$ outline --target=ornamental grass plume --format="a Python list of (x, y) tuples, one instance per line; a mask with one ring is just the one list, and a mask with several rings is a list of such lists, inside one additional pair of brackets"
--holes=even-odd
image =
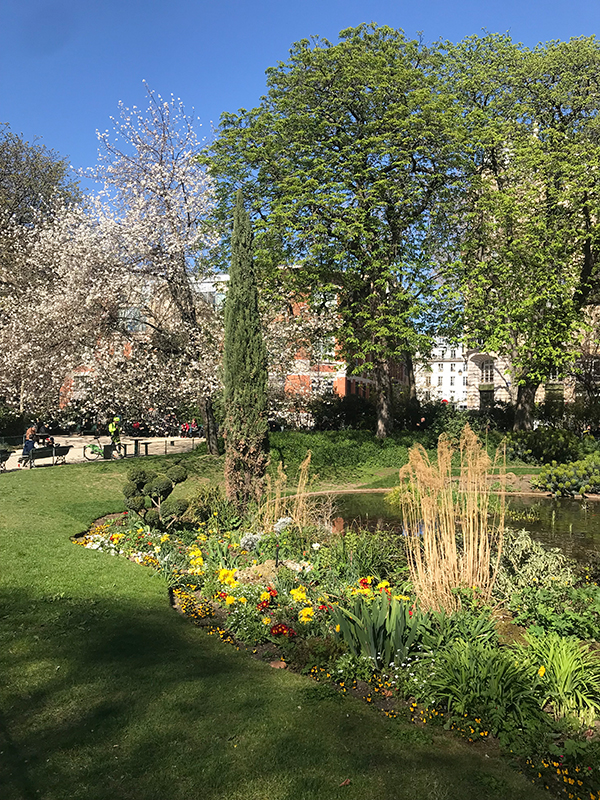
[(486, 603), (490, 601), (501, 555), (504, 525), (505, 501), (505, 470), (499, 477), (501, 486), (499, 503), (491, 505), (488, 477), (494, 464), (470, 427), (466, 424), (460, 439), (460, 476), (456, 482), (452, 477), (453, 447), (445, 433), (438, 440), (437, 463), (432, 463), (423, 447), (417, 443), (409, 450), (409, 463), (400, 470), (400, 486), (397, 496), (402, 513), (407, 541), (408, 562), (415, 591), (422, 608), (450, 611), (460, 610), (465, 594)]

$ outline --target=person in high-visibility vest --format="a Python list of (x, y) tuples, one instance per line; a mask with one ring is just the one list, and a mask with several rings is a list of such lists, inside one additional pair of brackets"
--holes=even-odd
[(121, 433), (120, 426), (120, 418), (116, 415), (109, 424), (108, 429), (113, 447), (120, 453), (121, 446), (120, 433)]

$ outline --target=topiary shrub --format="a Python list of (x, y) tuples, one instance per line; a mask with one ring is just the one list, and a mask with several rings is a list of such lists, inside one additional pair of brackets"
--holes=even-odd
[(124, 486), (122, 490), (125, 498), (130, 498), (138, 494), (138, 487), (135, 482), (128, 481)]
[[(183, 466), (176, 464), (168, 469), (169, 474), (161, 474), (135, 466), (129, 469), (127, 475), (128, 479), (123, 488), (123, 492), (127, 508), (143, 516), (146, 523), (158, 527), (164, 518), (173, 519), (179, 518), (188, 508), (188, 500), (174, 500), (166, 507), (163, 518), (162, 505), (172, 493), (175, 484), (184, 482), (187, 477), (187, 472)], [(147, 498), (152, 504), (153, 508), (147, 509)]]
[(186, 468), (180, 465), (176, 465), (167, 470), (166, 474), (173, 484), (178, 484), (184, 482), (187, 478), (188, 474)]
[(161, 504), (161, 516), (163, 520), (181, 517), (186, 511), (189, 505), (189, 501), (184, 498), (174, 498), (170, 497)]
[(161, 516), (157, 508), (153, 508), (147, 510), (144, 517), (145, 522), (152, 527), (157, 528), (161, 528)]
[(174, 488), (173, 483), (167, 475), (163, 474), (159, 474), (143, 486), (143, 493), (151, 498), (154, 502), (160, 502), (168, 497)]
[(145, 510), (145, 496), (137, 494), (127, 498), (125, 502), (126, 507), (130, 510), (140, 514)]
[(148, 472), (144, 469), (140, 467), (134, 466), (129, 469), (127, 473), (127, 477), (129, 481), (133, 484), (139, 489), (150, 479)]

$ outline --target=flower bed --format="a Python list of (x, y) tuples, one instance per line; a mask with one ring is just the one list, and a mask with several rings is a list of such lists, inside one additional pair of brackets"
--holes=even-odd
[[(599, 746), (597, 731), (600, 702), (600, 656), (579, 640), (560, 636), (556, 628), (535, 617), (535, 608), (524, 611), (519, 575), (527, 575), (526, 559), (543, 558), (532, 546), (529, 554), (521, 536), (508, 540), (500, 583), (505, 601), (518, 597), (523, 624), (535, 623), (527, 646), (502, 642), (490, 609), (481, 606), (476, 588), (461, 589), (461, 610), (453, 614), (421, 609), (411, 587), (403, 538), (391, 533), (351, 530), (339, 535), (326, 528), (299, 529), (286, 517), (265, 530), (249, 529), (244, 521), (236, 530), (222, 525), (227, 515), (205, 512), (203, 521), (168, 530), (152, 528), (134, 513), (103, 523), (77, 542), (83, 546), (130, 559), (150, 567), (163, 577), (179, 610), (211, 634), (317, 679), (324, 692), (355, 693), (391, 717), (402, 715), (424, 726), (437, 725), (453, 730), (473, 742), (497, 738), (506, 749), (521, 757), (521, 769), (530, 770), (533, 779), (553, 788), (564, 787), (566, 797), (598, 800)], [(548, 581), (564, 589), (579, 579), (557, 556), (555, 570), (547, 563)], [(600, 602), (596, 584), (587, 577), (586, 592), (595, 604)], [(541, 646), (546, 641), (555, 642), (550, 649)]]

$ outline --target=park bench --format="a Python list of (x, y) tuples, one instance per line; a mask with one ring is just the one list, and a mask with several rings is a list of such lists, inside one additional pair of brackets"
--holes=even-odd
[(6, 464), (11, 455), (11, 451), (5, 450), (0, 450), (0, 472), (6, 471)]
[(65, 464), (67, 455), (72, 447), (72, 445), (57, 445), (53, 446), (46, 446), (38, 448), (34, 448), (29, 454), (19, 457), (18, 462), (21, 466), (27, 466), (32, 469), (35, 465), (35, 461), (47, 458), (52, 458), (52, 465)]

